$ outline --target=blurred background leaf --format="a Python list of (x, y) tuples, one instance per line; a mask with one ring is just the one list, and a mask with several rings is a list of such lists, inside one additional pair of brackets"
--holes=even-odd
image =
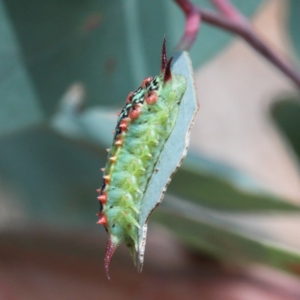
[(300, 160), (300, 105), (299, 98), (292, 99), (287, 99), (276, 102), (272, 107), (272, 115), (277, 125), (286, 138), (288, 143), (290, 144), (298, 159), (298, 163)]
[[(297, 268), (293, 267), (300, 266), (300, 260), (299, 243), (287, 243), (276, 231), (271, 229), (278, 220), (276, 217), (271, 218), (261, 214), (237, 213), (226, 213), (205, 208), (200, 205), (196, 205), (185, 200), (183, 201), (174, 197), (167, 196), (162, 205), (162, 209), (154, 213), (154, 218), (166, 226), (190, 247), (197, 251), (204, 251), (212, 254), (228, 262), (232, 262), (255, 261), (293, 273), (297, 274)], [(294, 215), (294, 219), (299, 218), (299, 213)], [(285, 216), (281, 212), (280, 217)], [(290, 218), (289, 213), (286, 217)]]
[(14, 131), (23, 129), (25, 127), (36, 124), (42, 121), (43, 113), (39, 106), (40, 104), (27, 69), (22, 58), (22, 51), (19, 46), (19, 42), (15, 36), (13, 31), (13, 27), (10, 19), (6, 12), (2, 1), (0, 1), (0, 76), (0, 135)]
[[(122, 106), (128, 92), (136, 88), (144, 77), (158, 73), (160, 50), (163, 36), (167, 35), (169, 52), (175, 47), (182, 34), (184, 18), (176, 5), (170, 0), (139, 1), (67, 0), (36, 1), (0, 0), (0, 73), (0, 134), (6, 133), (0, 138), (0, 178), (8, 193), (14, 195), (15, 206), (22, 212), (22, 216), (28, 223), (45, 224), (60, 231), (77, 228), (94, 229), (98, 207), (95, 190), (101, 183), (100, 167), (104, 166), (106, 159), (106, 149), (112, 138), (111, 131), (116, 121), (109, 106)], [(231, 216), (223, 216), (227, 213), (267, 213), (298, 211), (299, 207), (264, 191), (254, 179), (237, 169), (197, 153), (190, 153), (170, 186), (166, 205), (157, 213), (156, 220), (167, 226), (190, 247), (227, 259), (237, 256), (258, 261), (285, 269), (288, 261), (299, 263), (298, 253), (284, 248), (284, 242), (266, 247), (260, 232), (251, 230), (237, 221), (226, 227)], [(194, 66), (198, 67), (206, 63), (229, 43), (231, 35), (203, 24), (196, 42), (191, 51)], [(297, 123), (296, 110), (283, 110), (283, 115), (276, 113), (296, 149), (298, 144), (297, 137), (285, 122), (293, 115), (293, 122)], [(262, 1), (244, 1), (233, 1), (244, 14), (251, 15)], [(80, 86), (75, 104), (62, 96), (76, 85)], [(190, 212), (190, 205), (196, 206), (197, 218)], [(87, 101), (88, 110), (82, 110), (84, 97)], [(206, 7), (208, 1), (193, 1)], [(180, 204), (171, 202), (175, 194)], [(12, 226), (13, 220), (8, 216), (8, 224)], [(23, 222), (14, 226), (24, 226)]]
[[(167, 36), (169, 53), (175, 47), (183, 33), (184, 17), (182, 13), (172, 1), (166, 0), (155, 0), (146, 2), (121, 0), (114, 1), (92, 0), (42, 1), (34, 0), (26, 3), (20, 0), (3, 0), (22, 52), (22, 56), (42, 108), (46, 115), (51, 115), (55, 110), (57, 101), (71, 84), (76, 81), (82, 82), (88, 93), (88, 105), (114, 105), (122, 103), (129, 91), (135, 89), (144, 77), (157, 74), (159, 70), (159, 59), (161, 45), (163, 37)], [(195, 67), (204, 63), (227, 44), (231, 35), (204, 25), (191, 53)], [(253, 14), (261, 1), (252, 1), (235, 1), (238, 7), (247, 15)], [(206, 6), (208, 1), (198, 0), (194, 2)]]
[(296, 53), (298, 54), (298, 59), (300, 56), (300, 41), (299, 30), (300, 22), (299, 18), (300, 10), (300, 2), (296, 0), (290, 0), (289, 11), (289, 29), (290, 35), (292, 39), (293, 44), (295, 48)]

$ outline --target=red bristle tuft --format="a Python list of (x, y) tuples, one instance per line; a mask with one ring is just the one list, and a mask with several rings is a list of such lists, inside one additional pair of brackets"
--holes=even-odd
[(113, 243), (110, 237), (109, 238), (107, 244), (106, 253), (104, 261), (105, 272), (108, 279), (109, 280), (110, 280), (109, 271), (109, 266), (113, 255), (118, 245)]
[(161, 72), (165, 71), (167, 65), (168, 59), (167, 61), (166, 48), (166, 38), (164, 38), (163, 43), (162, 49), (161, 60)]
[(171, 57), (169, 61), (167, 63), (164, 73), (164, 83), (165, 83), (171, 79), (172, 77), (171, 68), (171, 64), (173, 57)]

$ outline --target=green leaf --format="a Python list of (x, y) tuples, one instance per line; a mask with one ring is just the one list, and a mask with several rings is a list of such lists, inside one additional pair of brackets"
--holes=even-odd
[(31, 80), (24, 65), (18, 43), (14, 34), (13, 28), (1, 0), (0, 2), (0, 72), (1, 76), (0, 85), (0, 135), (9, 133), (15, 130), (23, 129), (24, 127), (31, 126), (41, 121), (43, 115), (41, 110), (33, 88)]
[(299, 98), (292, 100), (293, 99), (287, 100), (279, 101), (275, 103), (272, 107), (272, 115), (277, 124), (282, 132), (285, 136), (298, 157), (298, 164), (300, 160), (300, 105)]
[[(184, 16), (175, 3), (169, 0), (155, 0), (149, 1), (129, 0), (90, 0), (40, 1), (4, 0), (7, 9), (22, 49), (23, 58), (44, 112), (49, 116), (55, 111), (58, 100), (73, 82), (81, 82), (85, 87), (88, 97), (88, 106), (103, 104), (107, 106), (123, 103), (129, 91), (136, 88), (144, 77), (153, 76), (159, 73), (161, 43), (165, 35), (168, 40), (169, 49), (173, 49), (179, 41), (184, 27)], [(196, 66), (204, 63), (216, 53), (220, 51), (232, 36), (218, 29), (203, 25), (199, 36), (191, 52), (192, 58)], [(250, 1), (236, 1), (237, 5), (247, 16), (254, 12), (261, 1), (257, 0)], [(196, 0), (195, 4), (208, 5), (206, 0)]]
[(96, 188), (100, 187), (101, 177), (100, 166), (105, 164), (107, 153), (103, 150), (93, 147), (68, 141), (46, 128), (36, 129), (4, 137), (0, 141), (0, 166), (1, 172), (0, 176), (2, 184), (6, 184), (7, 190), (15, 196), (17, 209), (21, 211), (25, 219), (35, 222), (64, 227), (73, 227), (86, 225), (95, 226), (96, 219), (95, 215), (99, 208), (96, 198)]
[(187, 85), (186, 90), (181, 100), (178, 117), (175, 126), (166, 142), (155, 166), (156, 169), (149, 180), (149, 182), (143, 198), (139, 216), (139, 223), (140, 227), (139, 232), (138, 250), (136, 254), (138, 271), (142, 272), (147, 233), (147, 223), (152, 212), (163, 199), (167, 187), (173, 175), (180, 165), (186, 154), (189, 143), (190, 131), (196, 114), (199, 108), (195, 90), (195, 86), (193, 70), (189, 56), (187, 52), (180, 52), (174, 55), (174, 63), (172, 66), (172, 71), (175, 74), (182, 75), (186, 79)]

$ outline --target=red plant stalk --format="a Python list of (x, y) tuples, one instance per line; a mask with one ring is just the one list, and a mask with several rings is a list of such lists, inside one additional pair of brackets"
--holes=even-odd
[[(210, 11), (196, 6), (189, 0), (174, 0), (186, 15), (186, 22), (185, 31), (177, 48), (181, 50), (188, 50), (194, 42), (200, 26), (200, 21), (213, 25), (238, 35), (241, 37), (258, 52), (284, 73), (288, 77), (300, 88), (300, 74), (286, 58), (278, 53), (271, 47), (266, 44), (253, 28), (249, 21), (233, 6), (229, 0), (211, 0), (212, 2), (219, 12)], [(199, 15), (198, 23), (195, 15)]]
[(186, 18), (185, 30), (180, 42), (179, 43), (177, 47), (177, 49), (182, 50), (187, 50), (191, 47), (195, 40), (198, 33), (201, 21), (201, 16), (197, 10), (197, 8), (192, 4), (188, 1), (182, 0), (175, 0), (177, 3), (181, 8), (185, 14)]
[(229, 19), (238, 23), (243, 23), (248, 24), (248, 20), (232, 5), (230, 1), (224, 0), (210, 0), (219, 11), (221, 13), (226, 17)]

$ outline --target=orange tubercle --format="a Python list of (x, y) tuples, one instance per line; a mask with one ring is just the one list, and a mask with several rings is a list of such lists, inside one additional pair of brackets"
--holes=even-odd
[(145, 78), (142, 82), (141, 86), (144, 90), (145, 89), (147, 85), (151, 82), (153, 78), (151, 77), (147, 77), (149, 78)]
[(157, 93), (154, 91), (150, 92), (147, 96), (147, 93), (145, 96), (145, 100), (147, 104), (152, 105), (156, 103), (157, 101)]
[(134, 93), (132, 92), (130, 92), (126, 99), (126, 104), (130, 103), (132, 99)]
[(108, 184), (110, 180), (110, 176), (108, 175), (104, 175), (106, 176), (103, 176), (104, 181), (105, 179), (105, 184)]
[(121, 139), (118, 139), (115, 143), (116, 146), (121, 146), (123, 142), (122, 141)]
[(120, 127), (122, 131), (126, 131), (128, 127), (127, 122), (123, 120), (123, 122), (122, 120), (119, 126)]
[(100, 218), (97, 222), (97, 224), (101, 224), (102, 225), (107, 226), (107, 220), (106, 216), (102, 214), (100, 217)]
[(129, 113), (129, 117), (132, 119), (136, 119), (140, 116), (141, 112), (141, 110), (139, 106), (137, 105), (131, 109)]
[(107, 195), (106, 194), (102, 194), (102, 195), (96, 198), (103, 204), (105, 204), (107, 200)]
[(115, 162), (117, 158), (116, 156), (112, 156), (108, 159), (112, 162)]

